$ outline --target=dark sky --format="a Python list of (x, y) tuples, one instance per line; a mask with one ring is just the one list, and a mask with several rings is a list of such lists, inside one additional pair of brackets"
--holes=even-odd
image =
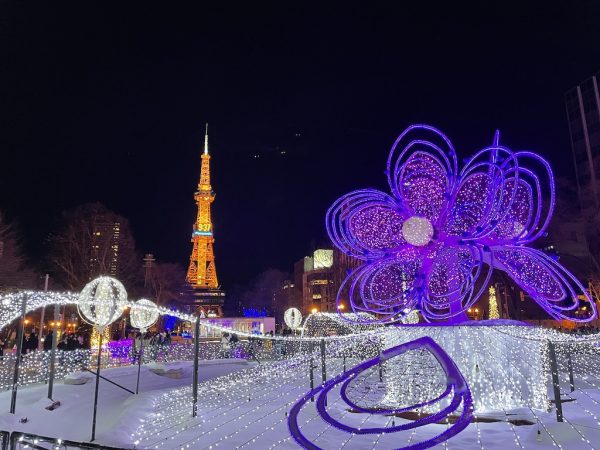
[(419, 2), (346, 2), (327, 7), (325, 3), (281, 2), (268, 7), (255, 2), (210, 2), (162, 2), (156, 7), (147, 2), (41, 2), (1, 1), (0, 6), (0, 207), (21, 225), (31, 257), (42, 257), (40, 245), (61, 210), (89, 201), (100, 201), (130, 220), (140, 252), (154, 252), (159, 260), (187, 263), (191, 246), (189, 239), (195, 215), (193, 193), (198, 181), (204, 124), (209, 121), (213, 182), (217, 194), (213, 209), (218, 273), (225, 287), (250, 279), (268, 267), (286, 269), (325, 239), (324, 216), (327, 208), (339, 195), (358, 187), (385, 188), (384, 167), (390, 144), (409, 123), (426, 122), (447, 132), (462, 157), (490, 143), (496, 127), (502, 131), (502, 142), (510, 147), (534, 149), (550, 159), (559, 175), (570, 176), (572, 168), (563, 92), (600, 69), (600, 11), (595, 1), (529, 2), (478, 2), (474, 4)]

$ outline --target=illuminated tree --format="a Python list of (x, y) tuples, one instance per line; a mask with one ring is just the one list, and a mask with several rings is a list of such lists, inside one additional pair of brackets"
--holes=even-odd
[(489, 291), (489, 303), (488, 318), (491, 320), (500, 318), (497, 301), (496, 296), (496, 290), (494, 286), (490, 286)]

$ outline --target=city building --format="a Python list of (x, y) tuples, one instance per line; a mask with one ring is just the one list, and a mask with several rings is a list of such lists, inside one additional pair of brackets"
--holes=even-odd
[(290, 308), (294, 307), (301, 310), (302, 308), (302, 295), (301, 290), (296, 288), (297, 285), (291, 280), (284, 280), (281, 286), (274, 292), (272, 308), (273, 314), (278, 324), (282, 324), (285, 311)]
[(322, 312), (331, 312), (336, 310), (335, 305), (337, 291), (335, 288), (333, 278), (333, 250), (325, 249), (319, 249), (314, 251), (312, 256), (307, 256), (296, 262), (294, 266), (294, 286), (300, 290), (301, 306), (301, 310), (303, 314), (307, 314), (315, 310)]
[(191, 240), (193, 246), (186, 278), (188, 284), (193, 292), (193, 300), (183, 306), (189, 311), (203, 314), (207, 317), (219, 317), (223, 315), (223, 307), (225, 292), (220, 289), (217, 276), (213, 246), (214, 242), (213, 227), (211, 213), (211, 205), (215, 198), (215, 194), (211, 187), (210, 170), (210, 155), (208, 149), (208, 126), (207, 124), (204, 145), (204, 151), (201, 157), (201, 166), (200, 179), (194, 197), (198, 209)]
[(582, 210), (587, 217), (598, 214), (600, 207), (600, 98), (599, 90), (600, 72), (568, 91), (565, 95), (566, 106), (572, 149), (576, 172), (576, 178), (580, 203)]
[[(334, 247), (333, 254), (333, 280), (335, 288), (336, 296), (340, 288), (350, 272), (362, 264), (363, 261), (351, 256)], [(348, 305), (348, 289), (346, 288), (340, 293), (340, 306), (347, 311)]]
[[(600, 86), (600, 72), (599, 72), (568, 91), (565, 95), (566, 109), (576, 176), (577, 192), (579, 199), (579, 204), (585, 232), (584, 240), (589, 252), (590, 268), (589, 272), (594, 274), (595, 283), (600, 277)], [(569, 233), (575, 237), (578, 231), (574, 229)], [(584, 242), (580, 235), (577, 241)]]
[[(233, 333), (239, 332), (242, 333), (248, 333), (260, 335), (264, 335), (271, 332), (275, 332), (275, 319), (272, 317), (230, 317), (226, 318), (200, 318), (201, 323), (205, 323), (228, 329)], [(204, 327), (200, 327), (200, 337), (205, 338), (220, 339), (222, 334), (220, 331), (213, 328)]]
[[(299, 308), (304, 316), (314, 311), (323, 312), (335, 312), (337, 308), (336, 304), (338, 291), (350, 271), (360, 265), (361, 261), (345, 254), (337, 249), (316, 249), (311, 256), (305, 256), (294, 264), (293, 280), (286, 280), (274, 294), (273, 303), (273, 311), (278, 324), (282, 322), (284, 312), (289, 308), (294, 307)], [(347, 293), (342, 292), (341, 299), (341, 309), (348, 308)]]
[(119, 220), (113, 219), (104, 215), (97, 215), (93, 217), (92, 230), (90, 260), (90, 279), (100, 274), (107, 274), (111, 276), (117, 276), (119, 267), (119, 251), (121, 236), (121, 224)]

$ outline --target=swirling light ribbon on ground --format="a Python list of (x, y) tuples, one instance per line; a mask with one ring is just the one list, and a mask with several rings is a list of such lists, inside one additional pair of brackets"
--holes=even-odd
[[(327, 212), (326, 227), (332, 242), (346, 254), (362, 260), (363, 264), (350, 273), (339, 290), (337, 302), (348, 301), (353, 311), (378, 314), (380, 322), (395, 322), (414, 310), (419, 310), (427, 321), (466, 319), (465, 311), (474, 304), (487, 287), (494, 268), (504, 271), (530, 296), (554, 318), (585, 322), (596, 318), (596, 307), (588, 292), (575, 277), (553, 258), (527, 246), (545, 234), (555, 205), (554, 177), (549, 162), (529, 150), (514, 152), (499, 144), (499, 133), (495, 135), (493, 145), (478, 151), (459, 172), (456, 153), (449, 139), (437, 129), (426, 125), (415, 125), (408, 128), (398, 137), (389, 154), (386, 172), (392, 195), (373, 189), (364, 189), (351, 192), (335, 201)], [(549, 202), (543, 202), (542, 188), (549, 192)]]
[[(416, 428), (443, 420), (462, 406), (462, 410), (456, 422), (440, 434), (430, 439), (400, 448), (419, 450), (432, 447), (449, 439), (467, 427), (471, 421), (473, 413), (473, 403), (471, 393), (463, 376), (453, 361), (434, 340), (427, 336), (391, 348), (384, 351), (378, 357), (368, 360), (341, 374), (319, 387), (313, 389), (304, 396), (292, 407), (288, 419), (288, 425), (291, 435), (299, 445), (306, 449), (313, 450), (321, 450), (318, 446), (313, 443), (301, 432), (298, 419), (301, 410), (314, 396), (318, 395), (316, 406), (320, 417), (334, 427), (345, 432), (356, 434), (369, 434), (392, 433)], [(445, 373), (447, 382), (445, 391), (439, 396), (433, 399), (407, 407), (396, 409), (363, 408), (352, 402), (347, 395), (348, 386), (359, 374), (379, 364), (409, 351), (426, 349), (435, 357)], [(374, 414), (395, 414), (409, 411), (441, 401), (452, 394), (452, 398), (448, 406), (435, 413), (408, 423), (389, 427), (353, 427), (342, 423), (332, 417), (327, 410), (327, 395), (337, 386), (342, 383), (340, 394), (345, 403), (358, 412)]]

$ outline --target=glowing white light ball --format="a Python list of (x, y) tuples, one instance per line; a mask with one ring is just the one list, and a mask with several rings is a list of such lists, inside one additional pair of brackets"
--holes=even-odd
[(408, 313), (408, 314), (401, 318), (401, 322), (404, 324), (415, 324), (419, 323), (419, 314), (417, 310), (413, 310), (409, 312)]
[(130, 319), (132, 326), (139, 329), (144, 332), (158, 320), (160, 314), (156, 304), (148, 299), (140, 299), (131, 306), (130, 313)]
[(114, 278), (106, 276), (102, 276), (93, 280), (84, 287), (80, 293), (77, 305), (80, 316), (87, 322), (99, 328), (103, 328), (109, 325), (119, 318), (127, 302), (127, 293), (122, 283)]
[(423, 246), (429, 243), (433, 235), (434, 230), (430, 221), (426, 218), (418, 216), (413, 216), (405, 221), (402, 226), (402, 234), (405, 240), (410, 244), (416, 246)]
[(300, 325), (302, 320), (302, 316), (300, 311), (296, 308), (290, 308), (284, 312), (284, 320), (287, 326), (292, 329), (297, 329)]

